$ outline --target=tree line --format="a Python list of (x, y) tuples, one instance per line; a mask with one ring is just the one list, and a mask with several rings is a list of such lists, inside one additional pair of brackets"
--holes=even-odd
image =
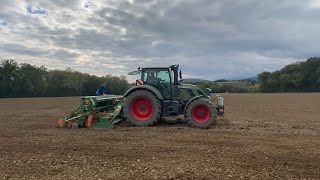
[(259, 84), (258, 86), (257, 81), (252, 80), (249, 80), (247, 81), (235, 81), (217, 82), (205, 82), (191, 83), (203, 88), (210, 88), (212, 93), (227, 93), (225, 92), (232, 93), (255, 93), (259, 92)]
[(258, 75), (259, 85), (260, 83), (260, 89), (259, 87), (260, 92), (320, 92), (320, 58), (316, 57), (307, 59), (307, 61), (294, 63), (286, 66), (280, 70), (272, 72), (264, 72)]
[[(98, 87), (105, 82), (112, 94), (122, 94), (134, 84), (129, 84), (125, 76), (116, 77), (118, 76), (107, 75), (99, 77), (75, 71), (69, 68), (62, 70), (49, 70), (43, 66), (39, 67), (24, 63), (20, 64), (13, 60), (10, 59), (6, 60), (2, 60), (0, 66), (0, 98), (7, 97), (23, 97), (66, 96), (73, 96), (94, 95)], [(264, 93), (275, 92), (320, 92), (320, 58), (315, 57), (303, 62), (299, 62), (288, 65), (281, 69), (273, 72), (263, 72), (258, 75), (258, 80), (229, 81), (224, 80), (213, 82), (200, 82), (192, 83), (204, 88), (210, 88), (213, 93), (255, 93), (260, 92)]]
[(288, 65), (279, 70), (272, 72), (268, 72), (266, 71), (259, 74), (257, 80), (245, 80), (237, 81), (219, 80), (212, 82), (198, 82), (192, 83), (204, 88), (210, 88), (213, 93), (223, 93), (227, 92), (232, 93), (256, 93), (289, 92), (320, 92), (320, 58), (316, 57), (311, 58), (303, 62), (299, 62)]
[(64, 70), (49, 70), (43, 66), (39, 67), (24, 63), (18, 64), (16, 61), (9, 59), (1, 61), (0, 70), (0, 98), (9, 97), (41, 97), (68, 96), (72, 96), (95, 95), (97, 89), (104, 82), (106, 83), (107, 87), (112, 94), (122, 94), (129, 88), (129, 84), (124, 75), (119, 77), (110, 75), (106, 75), (101, 77), (71, 70), (73, 69), (68, 68)]

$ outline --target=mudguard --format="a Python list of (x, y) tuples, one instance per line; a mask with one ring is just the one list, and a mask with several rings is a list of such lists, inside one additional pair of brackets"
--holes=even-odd
[(136, 90), (145, 89), (150, 91), (156, 95), (156, 96), (159, 100), (163, 100), (163, 96), (161, 94), (157, 89), (152, 86), (148, 85), (139, 85), (141, 86), (136, 86), (129, 89), (123, 96), (126, 97), (132, 92)]

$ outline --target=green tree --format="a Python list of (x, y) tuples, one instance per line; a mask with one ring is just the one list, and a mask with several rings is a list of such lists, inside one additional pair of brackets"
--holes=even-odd
[(261, 92), (281, 92), (279, 91), (286, 92), (302, 92), (300, 91), (309, 92), (320, 92), (320, 58), (310, 58), (304, 62), (299, 62), (288, 65), (281, 69), (281, 70), (270, 73), (264, 72), (259, 75), (260, 88)]
[(17, 88), (16, 86), (15, 91), (16, 97), (23, 97), (40, 96), (44, 96), (46, 92), (47, 86), (47, 79), (48, 73), (47, 73), (45, 68), (43, 67), (38, 67), (27, 64), (23, 63), (25, 64), (21, 64), (21, 65), (17, 72), (18, 76), (16, 80)]
[(286, 92), (287, 91), (290, 84), (290, 79), (288, 74), (284, 73), (285, 74), (281, 74), (279, 77), (280, 82), (281, 86), (281, 90), (282, 92)]
[(260, 83), (260, 91), (263, 92), (268, 92), (272, 91), (270, 89), (270, 84), (269, 86), (268, 81), (270, 78), (271, 74), (270, 72), (266, 72), (266, 71), (258, 75), (258, 79)]
[(13, 91), (15, 89), (16, 85), (16, 81), (18, 76), (17, 71), (18, 73), (18, 65), (14, 60), (10, 59), (6, 60), (4, 60), (1, 62), (0, 73), (0, 89), (1, 87), (0, 93), (0, 97), (12, 97), (15, 95)]

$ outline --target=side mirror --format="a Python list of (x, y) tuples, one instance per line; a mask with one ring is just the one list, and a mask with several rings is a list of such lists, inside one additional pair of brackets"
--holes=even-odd
[(180, 69), (179, 74), (180, 79), (182, 79), (182, 71)]
[(136, 75), (140, 74), (140, 71), (132, 71), (134, 72), (129, 72), (128, 75)]

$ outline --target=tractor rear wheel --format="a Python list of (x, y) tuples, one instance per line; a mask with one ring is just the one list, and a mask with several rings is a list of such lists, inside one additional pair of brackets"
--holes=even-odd
[(135, 126), (151, 126), (157, 123), (157, 122), (160, 118), (162, 107), (160, 102), (154, 94), (149, 91), (145, 90), (137, 90), (127, 96), (124, 100), (123, 112), (125, 117), (129, 123)]
[(186, 110), (186, 118), (189, 124), (193, 127), (199, 128), (206, 129), (210, 128), (215, 122), (217, 115), (217, 113), (215, 109), (211, 103), (207, 100), (203, 98), (201, 98), (193, 101), (189, 104)]

